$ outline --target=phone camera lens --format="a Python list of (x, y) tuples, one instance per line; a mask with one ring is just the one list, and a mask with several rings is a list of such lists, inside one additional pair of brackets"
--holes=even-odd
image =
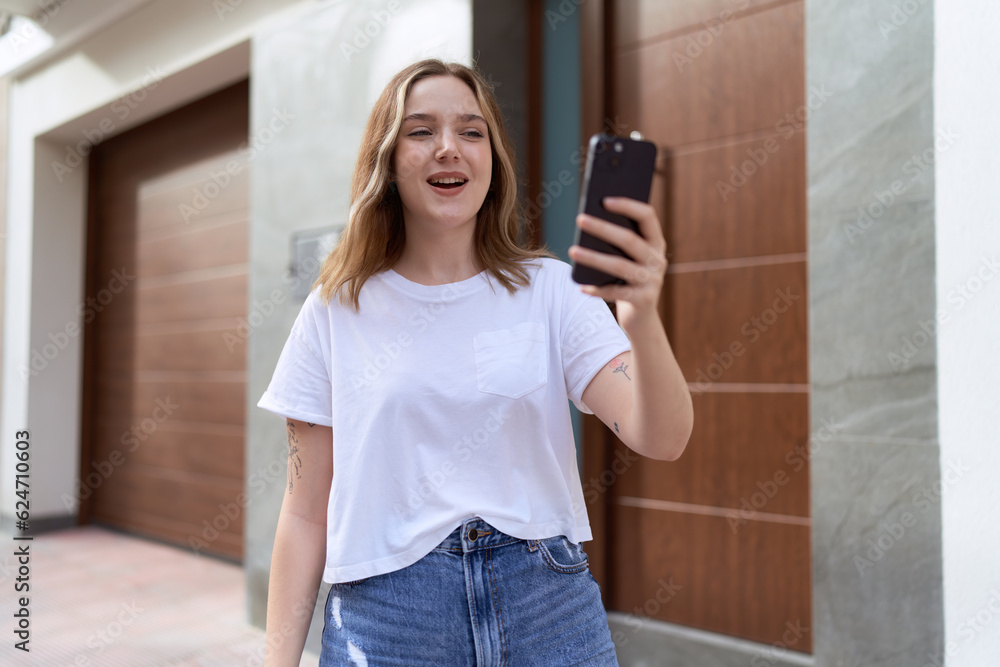
[(623, 151), (623, 146), (621, 142), (617, 142), (614, 144), (614, 148), (615, 152), (620, 153)]
[(596, 152), (598, 153), (602, 153), (606, 150), (607, 146), (606, 142), (603, 141), (599, 141), (596, 145)]

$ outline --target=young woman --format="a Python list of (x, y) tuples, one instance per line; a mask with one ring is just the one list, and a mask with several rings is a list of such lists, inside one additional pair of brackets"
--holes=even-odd
[[(573, 259), (625, 279), (627, 285), (582, 288), (571, 281), (568, 265), (521, 245), (514, 158), (496, 100), (481, 74), (467, 67), (428, 59), (406, 68), (391, 80), (372, 110), (354, 173), (349, 223), (293, 327), (260, 406), (287, 418), (288, 480), (276, 533), (270, 576), (267, 618), (268, 666), (298, 665), (320, 579), (333, 584), (326, 605), (321, 664), (413, 667), (617, 665), (605, 611), (580, 542), (591, 538), (579, 475), (567, 399), (597, 416), (637, 453), (673, 461), (686, 446), (693, 420), (690, 396), (657, 314), (657, 305), (666, 266), (664, 239), (654, 209), (641, 202), (608, 200), (604, 206), (639, 221), (642, 235), (581, 215), (576, 224), (627, 251), (631, 260), (571, 248)], [(602, 299), (617, 302), (619, 327)]]

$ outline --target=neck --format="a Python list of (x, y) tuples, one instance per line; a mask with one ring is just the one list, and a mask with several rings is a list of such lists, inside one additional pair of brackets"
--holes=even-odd
[(396, 272), (411, 281), (427, 285), (435, 285), (459, 282), (477, 275), (481, 270), (475, 258), (473, 247), (473, 234), (475, 221), (455, 229), (443, 230), (413, 229), (407, 224), (406, 242), (401, 257), (393, 267)]

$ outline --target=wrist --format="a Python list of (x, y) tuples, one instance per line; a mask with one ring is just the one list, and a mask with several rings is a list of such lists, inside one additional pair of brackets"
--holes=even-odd
[(628, 302), (618, 302), (617, 311), (619, 324), (631, 341), (634, 336), (643, 336), (652, 333), (658, 336), (665, 335), (663, 324), (655, 307), (643, 308), (637, 308)]

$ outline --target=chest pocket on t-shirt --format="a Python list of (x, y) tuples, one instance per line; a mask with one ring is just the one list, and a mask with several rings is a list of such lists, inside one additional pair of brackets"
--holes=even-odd
[(478, 386), (479, 390), (512, 398), (518, 398), (545, 385), (548, 373), (548, 348), (545, 328), (542, 324), (527, 322), (508, 329), (480, 333), (474, 339)]

